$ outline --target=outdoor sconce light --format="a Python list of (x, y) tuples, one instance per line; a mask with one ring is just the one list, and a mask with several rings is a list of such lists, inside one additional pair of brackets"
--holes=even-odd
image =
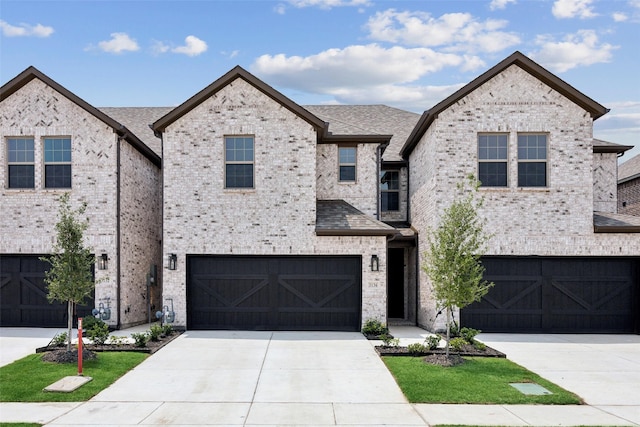
[(98, 269), (101, 270), (106, 270), (108, 266), (108, 256), (106, 253), (102, 253), (100, 257), (98, 259)]
[(168, 266), (169, 270), (176, 270), (177, 268), (177, 255), (174, 253), (170, 253), (172, 254), (169, 254), (168, 262)]
[(374, 255), (371, 256), (371, 261), (370, 263), (371, 271), (379, 271), (379, 260), (378, 256), (374, 254)]

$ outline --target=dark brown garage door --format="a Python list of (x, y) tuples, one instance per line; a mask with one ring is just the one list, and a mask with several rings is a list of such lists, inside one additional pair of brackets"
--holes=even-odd
[(469, 306), (461, 311), (461, 324), (488, 332), (533, 332), (584, 333), (629, 333), (638, 331), (639, 290), (638, 279), (638, 260), (627, 258), (515, 258), (485, 257), (483, 262), (486, 269), (485, 278), (496, 284), (482, 300)]
[[(49, 303), (47, 299), (46, 287), (44, 281), (45, 273), (51, 265), (40, 260), (38, 256), (13, 256), (1, 255), (0, 260), (0, 326), (10, 326), (33, 327), (65, 327), (67, 323), (67, 303)], [(92, 303), (87, 306), (78, 307), (77, 312), (82, 316), (89, 315), (92, 308)]]
[(356, 331), (360, 329), (361, 309), (361, 257), (329, 257), (307, 256), (283, 257), (255, 256), (189, 256), (187, 260), (188, 266), (187, 303), (187, 328), (192, 329), (286, 330), (321, 330)]

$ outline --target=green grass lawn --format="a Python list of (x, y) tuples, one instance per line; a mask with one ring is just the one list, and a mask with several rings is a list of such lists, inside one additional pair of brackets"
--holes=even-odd
[(41, 361), (42, 354), (30, 355), (0, 368), (0, 402), (71, 402), (86, 401), (110, 385), (125, 373), (143, 361), (149, 354), (133, 352), (103, 352), (97, 354), (97, 359), (85, 361), (83, 365), (83, 375), (94, 379), (71, 393), (46, 392), (42, 389), (67, 376), (77, 376), (77, 364), (60, 364)]
[[(421, 357), (392, 356), (382, 358), (409, 401), (413, 403), (529, 404), (578, 404), (582, 403), (580, 398), (516, 364), (504, 358), (465, 358), (466, 363), (453, 367), (442, 367), (425, 363)], [(539, 396), (524, 395), (508, 384), (530, 382), (541, 385), (554, 394)]]

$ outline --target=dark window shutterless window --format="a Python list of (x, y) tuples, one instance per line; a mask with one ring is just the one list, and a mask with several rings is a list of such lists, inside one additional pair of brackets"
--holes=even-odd
[(230, 136), (225, 138), (225, 188), (254, 188), (254, 138), (251, 136)]
[(507, 168), (508, 138), (508, 134), (484, 134), (478, 136), (478, 176), (482, 187), (506, 187), (508, 182)]
[(339, 181), (344, 182), (356, 182), (356, 162), (357, 154), (356, 147), (339, 147)]
[(7, 144), (8, 166), (8, 188), (35, 188), (34, 169), (34, 139), (21, 137), (19, 138), (7, 138)]
[(44, 138), (44, 145), (45, 188), (71, 188), (71, 138)]
[(547, 186), (547, 135), (541, 134), (527, 134), (523, 135), (518, 135), (518, 187), (543, 187)]
[(380, 178), (381, 200), (381, 211), (399, 211), (399, 171), (382, 171)]

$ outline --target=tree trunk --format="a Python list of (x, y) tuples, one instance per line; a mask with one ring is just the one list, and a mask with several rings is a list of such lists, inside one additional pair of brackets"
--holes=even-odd
[(67, 343), (67, 351), (70, 352), (71, 350), (72, 335), (73, 317), (73, 303), (72, 301), (68, 301), (68, 305), (67, 309), (68, 313), (68, 322)]
[(447, 305), (446, 312), (446, 357), (449, 358), (449, 351), (450, 345), (449, 347), (450, 337), (450, 309)]

